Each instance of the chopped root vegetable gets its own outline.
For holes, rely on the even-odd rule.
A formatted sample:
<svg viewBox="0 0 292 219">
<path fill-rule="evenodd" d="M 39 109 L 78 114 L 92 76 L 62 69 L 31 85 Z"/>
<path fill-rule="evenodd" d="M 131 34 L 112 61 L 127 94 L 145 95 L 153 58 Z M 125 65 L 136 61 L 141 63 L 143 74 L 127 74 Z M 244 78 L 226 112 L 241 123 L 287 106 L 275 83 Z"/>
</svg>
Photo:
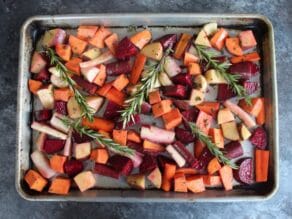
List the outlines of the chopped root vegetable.
<svg viewBox="0 0 292 219">
<path fill-rule="evenodd" d="M 107 47 L 112 53 L 113 54 L 115 55 L 116 49 L 118 42 L 118 35 L 115 33 L 112 34 L 108 37 L 106 38 L 104 42 L 105 42 L 105 44 Z"/>
<path fill-rule="evenodd" d="M 79 39 L 87 41 L 88 40 L 92 38 L 95 34 L 98 29 L 98 27 L 96 26 L 88 26 L 82 25 L 78 27 L 77 32 L 77 36 Z"/>
<path fill-rule="evenodd" d="M 253 62 L 259 61 L 260 59 L 260 57 L 258 53 L 257 52 L 253 52 L 253 53 L 246 54 L 238 57 L 232 57 L 230 60 L 230 62 L 234 64 L 237 63 L 248 61 Z"/>
<path fill-rule="evenodd" d="M 209 175 L 205 175 L 204 174 L 203 179 L 205 186 L 210 187 L 217 187 L 222 186 L 222 182 L 220 176 L 213 176 Z"/>
<path fill-rule="evenodd" d="M 174 176 L 174 191 L 177 192 L 187 192 L 187 183 L 185 175 L 182 173 L 176 173 Z"/>
<path fill-rule="evenodd" d="M 71 46 L 72 50 L 73 53 L 75 54 L 79 54 L 79 55 L 83 53 L 87 46 L 87 42 L 84 41 L 79 39 L 72 35 L 70 35 L 69 40 L 69 45 Z"/>
<path fill-rule="evenodd" d="M 148 140 L 144 140 L 143 143 L 143 147 L 144 151 L 155 152 L 159 152 L 157 153 L 165 151 L 165 148 L 161 145 L 157 143 L 152 142 Z"/>
<path fill-rule="evenodd" d="M 219 29 L 211 39 L 211 41 L 210 41 L 212 46 L 216 49 L 221 51 L 223 49 L 224 45 L 225 38 L 228 36 L 228 32 L 224 29 L 223 28 Z"/>
<path fill-rule="evenodd" d="M 146 56 L 141 53 L 139 53 L 136 57 L 134 64 L 132 68 L 130 79 L 130 82 L 133 84 L 137 84 L 137 83 L 139 80 L 145 65 L 147 59 Z"/>
<path fill-rule="evenodd" d="M 56 175 L 56 172 L 52 169 L 51 168 L 49 164 L 49 161 L 45 155 L 45 154 L 36 150 L 31 154 L 31 158 L 35 166 L 38 170 L 42 176 L 48 179 L 51 178 Z"/>
<path fill-rule="evenodd" d="M 241 56 L 243 55 L 243 52 L 240 46 L 239 38 L 235 37 L 231 38 L 227 38 L 225 41 L 225 44 L 227 49 L 232 55 Z"/>
<path fill-rule="evenodd" d="M 168 144 L 173 142 L 175 138 L 175 132 L 171 131 L 166 131 L 168 130 L 163 129 L 153 126 L 148 127 L 144 126 L 142 126 L 140 134 L 142 139 L 146 139 L 157 143 L 161 143 Z"/>
<path fill-rule="evenodd" d="M 35 80 L 29 79 L 28 84 L 30 92 L 31 92 L 35 95 L 37 95 L 37 91 L 43 86 L 42 82 Z"/>
<path fill-rule="evenodd" d="M 223 184 L 226 191 L 232 190 L 233 186 L 232 182 L 233 180 L 233 173 L 231 167 L 230 167 L 226 165 L 222 167 L 219 171 L 220 176 Z"/>
<path fill-rule="evenodd" d="M 153 105 L 152 106 L 152 111 L 155 118 L 159 117 L 171 111 L 172 107 L 171 109 L 172 101 L 168 99 L 167 100 L 163 100 L 160 102 Z"/>
<path fill-rule="evenodd" d="M 177 44 L 176 45 L 173 56 L 177 59 L 181 59 L 192 37 L 192 35 L 185 33 L 183 33 L 180 38 Z"/>
<path fill-rule="evenodd" d="M 61 195 L 65 195 L 69 193 L 70 188 L 71 184 L 71 180 L 70 179 L 58 177 L 58 178 L 53 179 L 48 192 L 51 193 Z"/>
<path fill-rule="evenodd" d="M 222 104 L 236 115 L 245 123 L 248 128 L 252 128 L 257 125 L 256 124 L 254 120 L 241 108 L 235 104 L 228 100 L 226 101 Z"/>
<path fill-rule="evenodd" d="M 130 38 L 130 41 L 137 47 L 141 50 L 147 43 L 149 43 L 152 37 L 152 35 L 150 31 L 146 29 L 142 31 L 137 33 Z"/>
<path fill-rule="evenodd" d="M 245 100 L 241 100 L 239 101 L 239 105 L 245 112 L 249 113 L 255 117 L 257 117 L 264 107 L 264 98 L 252 98 L 251 103 L 251 105 L 247 104 Z"/>
<path fill-rule="evenodd" d="M 112 121 L 108 120 L 102 118 L 94 117 L 92 122 L 86 119 L 82 119 L 82 125 L 92 129 L 95 130 L 102 130 L 108 132 L 112 131 L 114 127 L 114 123 Z"/>
<path fill-rule="evenodd" d="M 169 112 L 165 114 L 162 116 L 166 130 L 170 130 L 174 128 L 182 123 L 182 116 L 180 112 L 177 108 L 172 109 L 170 112 Z"/>
<path fill-rule="evenodd" d="M 52 169 L 59 173 L 64 173 L 64 171 L 63 166 L 67 159 L 67 157 L 59 155 L 53 155 L 50 159 L 50 165 Z"/>
<path fill-rule="evenodd" d="M 222 167 L 221 166 L 217 158 L 213 158 L 209 163 L 207 167 L 208 172 L 211 176 L 212 175 L 218 171 L 220 171 L 218 170 Z"/>
<path fill-rule="evenodd" d="M 202 73 L 200 65 L 197 63 L 189 63 L 188 66 L 188 73 L 191 75 L 198 75 Z"/>
<path fill-rule="evenodd" d="M 56 53 L 65 61 L 69 61 L 71 57 L 71 47 L 69 45 L 61 44 L 57 44 L 55 48 L 56 49 Z"/>
<path fill-rule="evenodd" d="M 74 177 L 74 180 L 81 192 L 83 192 L 95 186 L 96 182 L 96 180 L 92 172 L 90 171 L 85 171 L 80 173 Z"/>
<path fill-rule="evenodd" d="M 118 143 L 124 146 L 126 145 L 127 141 L 127 130 L 113 130 L 113 140 Z"/>
<path fill-rule="evenodd" d="M 203 177 L 189 177 L 191 178 L 187 178 L 186 181 L 187 185 L 187 189 L 194 193 L 199 193 L 205 191 L 205 186 L 204 184 Z"/>
<path fill-rule="evenodd" d="M 171 164 L 167 163 L 165 163 L 164 168 L 162 181 L 162 185 L 161 188 L 165 191 L 170 191 L 170 190 L 172 186 L 172 181 L 176 171 L 176 165 Z"/>
<path fill-rule="evenodd" d="M 73 57 L 73 58 L 69 60 L 69 61 L 65 63 L 65 65 L 68 69 L 69 70 L 76 74 L 76 75 L 80 75 L 81 72 L 79 64 L 82 62 L 82 59 L 75 57 Z"/>
<path fill-rule="evenodd" d="M 268 176 L 269 158 L 269 151 L 265 150 L 261 150 L 257 149 L 255 151 L 255 176 L 256 182 L 265 182 L 268 180 Z"/>
<path fill-rule="evenodd" d="M 113 81 L 112 86 L 114 87 L 119 91 L 121 91 L 128 85 L 129 81 L 129 80 L 125 74 L 122 74 L 120 75 Z"/>
<path fill-rule="evenodd" d="M 98 48 L 104 48 L 105 46 L 105 39 L 111 34 L 110 30 L 109 30 L 106 28 L 102 26 L 96 31 L 95 35 L 89 40 L 89 42 L 90 44 Z"/>
<path fill-rule="evenodd" d="M 190 63 L 197 63 L 199 62 L 199 58 L 196 56 L 188 52 L 185 52 L 184 59 L 184 64 L 185 66 L 189 66 Z"/>
<path fill-rule="evenodd" d="M 41 192 L 47 184 L 47 180 L 40 175 L 39 173 L 34 170 L 27 170 L 29 171 L 25 174 L 24 179 L 29 186 L 29 188 L 36 191 Z"/>
</svg>

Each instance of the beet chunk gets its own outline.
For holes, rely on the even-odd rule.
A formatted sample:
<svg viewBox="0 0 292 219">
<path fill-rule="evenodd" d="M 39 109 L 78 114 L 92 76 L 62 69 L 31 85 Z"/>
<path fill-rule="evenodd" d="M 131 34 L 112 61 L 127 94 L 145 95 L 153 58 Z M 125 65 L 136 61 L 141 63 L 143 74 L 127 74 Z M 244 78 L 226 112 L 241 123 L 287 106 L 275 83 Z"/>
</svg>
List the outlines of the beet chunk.
<svg viewBox="0 0 292 219">
<path fill-rule="evenodd" d="M 250 78 L 258 73 L 259 73 L 259 69 L 257 65 L 252 62 L 239 62 L 241 63 L 237 63 L 230 66 L 229 71 L 232 74 L 238 74 L 240 75 L 242 79 L 246 79 L 249 80 Z"/>
<path fill-rule="evenodd" d="M 44 110 L 35 111 L 34 116 L 35 116 L 35 120 L 39 122 L 42 122 L 50 120 L 52 116 L 52 111 L 47 109 L 42 109 Z"/>
<path fill-rule="evenodd" d="M 82 162 L 78 160 L 73 159 L 71 160 L 67 160 L 64 164 L 64 171 L 69 177 L 73 177 L 79 173 L 83 170 L 83 164 Z"/>
<path fill-rule="evenodd" d="M 192 167 L 198 170 L 205 169 L 208 164 L 214 157 L 215 156 L 211 153 L 207 147 L 205 147 L 202 152 L 199 158 L 196 160 L 195 161 L 194 165 Z"/>
<path fill-rule="evenodd" d="M 230 86 L 226 84 L 219 84 L 218 87 L 217 100 L 220 101 L 224 101 L 237 95 L 235 94 Z"/>
<path fill-rule="evenodd" d="M 169 34 L 165 35 L 158 39 L 156 41 L 160 42 L 164 50 L 165 49 L 166 49 L 170 47 L 171 49 L 174 46 L 177 40 L 177 35 L 175 34 Z"/>
<path fill-rule="evenodd" d="M 256 146 L 256 148 L 263 150 L 266 148 L 267 144 L 267 136 L 266 131 L 261 127 L 259 127 L 255 129 L 251 137 L 250 138 L 251 143 L 255 146 Z"/>
<path fill-rule="evenodd" d="M 153 156 L 147 153 L 146 153 L 143 158 L 143 160 L 139 168 L 140 173 L 145 174 L 143 173 L 147 173 L 151 171 L 157 167 L 156 157 Z"/>
<path fill-rule="evenodd" d="M 54 107 L 56 112 L 59 113 L 63 115 L 67 115 L 67 103 L 63 101 L 55 101 L 55 103 Z"/>
<path fill-rule="evenodd" d="M 229 143 L 224 146 L 224 151 L 226 152 L 225 156 L 230 159 L 236 158 L 241 156 L 243 155 L 243 151 L 242 146 L 239 141 L 233 141 Z"/>
<path fill-rule="evenodd" d="M 96 93 L 97 87 L 95 84 L 91 83 L 90 83 L 82 78 L 76 75 L 74 75 L 73 74 L 72 79 L 75 81 L 78 86 L 82 87 L 83 90 L 92 95 Z"/>
<path fill-rule="evenodd" d="M 40 81 L 44 83 L 48 82 L 50 79 L 50 75 L 51 75 L 46 68 L 42 69 L 38 74 L 34 74 L 34 79 Z"/>
<path fill-rule="evenodd" d="M 129 39 L 130 38 L 124 37 L 119 43 L 116 49 L 116 57 L 123 60 L 135 55 L 138 53 L 138 49 L 137 48 Z"/>
<path fill-rule="evenodd" d="M 187 88 L 185 86 L 181 85 L 171 85 L 169 86 L 165 86 L 161 89 L 163 89 L 163 94 L 166 96 L 173 97 L 181 99 L 185 99 L 187 95 Z"/>
<path fill-rule="evenodd" d="M 191 75 L 187 73 L 181 73 L 171 78 L 171 80 L 172 80 L 174 84 L 178 84 L 188 86 L 190 86 L 191 88 L 192 84 L 193 84 Z"/>
<path fill-rule="evenodd" d="M 50 154 L 55 153 L 60 151 L 64 148 L 65 142 L 65 140 L 55 139 L 46 139 L 44 143 L 44 145 L 43 149 L 46 153 Z"/>
<path fill-rule="evenodd" d="M 252 184 L 254 181 L 253 167 L 253 163 L 252 158 L 243 158 L 236 162 L 239 168 L 237 169 L 233 169 L 233 174 L 235 179 L 239 182 L 246 184 Z"/>
<path fill-rule="evenodd" d="M 119 155 L 115 155 L 111 157 L 110 157 L 108 161 L 108 162 L 120 175 L 129 176 L 133 169 L 133 164 L 132 160 L 126 157 Z"/>
<path fill-rule="evenodd" d="M 124 108 L 123 107 L 111 101 L 108 101 L 103 117 L 106 119 L 110 120 L 114 120 L 114 121 L 118 119 L 120 115 L 120 111 Z"/>
<path fill-rule="evenodd" d="M 177 127 L 175 129 L 176 137 L 179 141 L 185 144 L 187 144 L 193 142 L 195 139 L 190 131 Z"/>
<path fill-rule="evenodd" d="M 106 69 L 107 75 L 114 76 L 121 75 L 119 74 L 127 73 L 131 71 L 131 65 L 130 61 L 116 61 L 118 62 L 114 62 L 112 63 L 106 64 Z"/>
<path fill-rule="evenodd" d="M 119 179 L 119 173 L 111 167 L 106 165 L 102 164 L 95 163 L 94 170 L 95 173 L 105 176 L 112 177 L 112 178 Z"/>
<path fill-rule="evenodd" d="M 93 140 L 92 138 L 86 135 L 82 135 L 82 137 L 78 132 L 74 131 L 72 133 L 73 142 L 78 144 L 86 142 L 89 142 Z"/>
</svg>

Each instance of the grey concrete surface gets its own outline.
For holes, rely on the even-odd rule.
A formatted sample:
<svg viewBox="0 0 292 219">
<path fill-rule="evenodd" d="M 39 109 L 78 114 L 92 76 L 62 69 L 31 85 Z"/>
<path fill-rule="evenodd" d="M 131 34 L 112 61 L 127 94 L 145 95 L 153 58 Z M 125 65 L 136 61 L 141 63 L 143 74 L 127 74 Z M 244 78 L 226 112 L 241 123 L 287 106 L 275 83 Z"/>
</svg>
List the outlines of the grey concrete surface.
<svg viewBox="0 0 292 219">
<path fill-rule="evenodd" d="M 292 0 L 239 0 L 235 1 L 223 0 L 212 1 L 208 0 L 195 1 L 189 0 L 185 1 L 177 0 L 157 0 L 127 1 L 109 0 L 105 1 L 97 0 L 72 0 L 64 1 L 58 0 L 54 1 L 44 0 L 24 0 L 20 1 L 8 0 L 0 0 L 0 46 L 1 50 L 0 79 L 0 172 L 0 218 L 101 218 L 194 218 L 292 218 L 292 212 L 292 144 L 291 126 L 292 120 L 292 52 L 291 48 L 292 42 Z M 280 189 L 274 198 L 268 201 L 259 203 L 205 203 L 183 204 L 137 204 L 105 203 L 101 204 L 95 203 L 57 203 L 29 202 L 22 199 L 16 192 L 14 185 L 15 160 L 16 98 L 19 34 L 20 27 L 26 18 L 39 14 L 97 13 L 103 12 L 176 12 L 251 13 L 259 13 L 268 16 L 274 25 L 275 31 L 278 75 L 280 124 Z"/>
</svg>

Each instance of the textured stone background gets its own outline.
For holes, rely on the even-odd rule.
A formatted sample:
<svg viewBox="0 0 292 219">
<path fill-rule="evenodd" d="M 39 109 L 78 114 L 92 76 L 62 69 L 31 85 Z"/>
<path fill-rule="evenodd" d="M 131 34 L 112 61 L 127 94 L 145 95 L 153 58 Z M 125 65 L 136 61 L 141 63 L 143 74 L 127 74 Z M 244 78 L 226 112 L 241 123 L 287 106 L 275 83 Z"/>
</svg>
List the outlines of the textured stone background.
<svg viewBox="0 0 292 219">
<path fill-rule="evenodd" d="M 292 82 L 291 50 L 292 38 L 292 0 L 240 0 L 234 1 L 222 0 L 210 1 L 206 0 L 196 1 L 165 0 L 161 1 L 156 0 L 128 1 L 109 0 L 105 1 L 97 0 L 77 0 L 60 1 L 28 0 L 22 1 L 0 0 L 0 20 L 1 24 L 0 33 L 1 62 L 0 69 L 0 122 L 0 132 L 0 218 L 62 218 L 66 217 L 75 218 L 132 218 L 136 217 L 141 218 L 221 218 L 291 218 L 292 212 L 292 203 L 291 199 L 292 193 L 291 183 L 292 179 L 292 148 L 291 144 L 292 140 L 291 132 L 292 126 Z M 19 34 L 20 27 L 26 18 L 39 14 L 95 13 L 104 13 L 107 12 L 199 12 L 228 13 L 260 13 L 269 17 L 274 25 L 275 31 L 278 75 L 280 124 L 280 155 L 281 159 L 280 168 L 280 189 L 276 196 L 271 200 L 261 203 L 205 203 L 183 204 L 130 204 L 66 203 L 56 203 L 28 202 L 21 199 L 15 191 L 14 182 L 15 154 L 16 104 L 17 70 L 18 60 Z"/>
</svg>

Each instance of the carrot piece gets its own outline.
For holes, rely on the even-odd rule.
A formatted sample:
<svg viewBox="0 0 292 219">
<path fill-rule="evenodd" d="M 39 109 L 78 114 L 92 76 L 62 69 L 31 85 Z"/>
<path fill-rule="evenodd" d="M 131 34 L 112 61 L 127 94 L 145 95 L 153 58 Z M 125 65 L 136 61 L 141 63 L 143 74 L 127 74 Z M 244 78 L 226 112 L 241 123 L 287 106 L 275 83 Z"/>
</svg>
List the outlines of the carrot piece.
<svg viewBox="0 0 292 219">
<path fill-rule="evenodd" d="M 200 65 L 197 63 L 189 63 L 188 68 L 188 73 L 192 75 L 198 75 L 202 73 Z"/>
<path fill-rule="evenodd" d="M 61 44 L 57 44 L 55 47 L 55 48 L 57 55 L 58 55 L 65 61 L 69 61 L 71 57 L 71 49 L 70 45 Z"/>
<path fill-rule="evenodd" d="M 194 147 L 194 156 L 197 158 L 199 158 L 205 146 L 206 145 L 199 140 L 196 140 Z"/>
<path fill-rule="evenodd" d="M 83 62 L 82 61 L 82 59 L 75 57 L 73 57 L 73 58 L 69 60 L 69 61 L 65 63 L 65 65 L 67 68 L 67 69 L 71 71 L 77 75 L 80 76 L 81 71 L 80 68 L 79 63 Z"/>
<path fill-rule="evenodd" d="M 165 148 L 161 145 L 157 143 L 152 142 L 148 140 L 144 140 L 143 143 L 143 147 L 144 151 L 162 152 L 166 151 L 165 150 Z"/>
<path fill-rule="evenodd" d="M 121 106 L 123 106 L 125 98 L 125 93 L 122 92 L 113 87 L 112 86 L 105 96 L 107 99 Z"/>
<path fill-rule="evenodd" d="M 263 106 L 260 111 L 256 118 L 256 121 L 258 125 L 263 125 L 265 122 L 265 103 L 264 98 L 262 98 L 263 104 Z"/>
<path fill-rule="evenodd" d="M 137 84 L 137 82 L 138 82 L 145 65 L 147 58 L 146 56 L 141 53 L 139 53 L 136 57 L 134 64 L 132 68 L 132 69 L 130 77 L 130 82 L 133 84 Z"/>
<path fill-rule="evenodd" d="M 222 167 L 219 171 L 220 176 L 224 187 L 226 191 L 232 190 L 233 186 L 232 182 L 233 180 L 233 173 L 231 167 L 230 167 L 226 165 Z"/>
<path fill-rule="evenodd" d="M 57 155 L 53 155 L 50 159 L 49 161 L 50 163 L 51 168 L 57 172 L 60 173 L 64 173 L 64 171 L 63 166 L 67 159 L 67 157 L 65 156 Z"/>
<path fill-rule="evenodd" d="M 230 53 L 237 56 L 242 56 L 243 54 L 243 52 L 240 46 L 240 42 L 238 37 L 232 37 L 230 38 L 226 38 L 225 43 L 225 45 L 227 49 L 229 52 Z"/>
<path fill-rule="evenodd" d="M 159 90 L 156 90 L 149 93 L 149 103 L 151 104 L 155 104 L 161 102 L 161 98 L 160 95 Z"/>
<path fill-rule="evenodd" d="M 97 94 L 101 96 L 105 97 L 109 91 L 112 87 L 112 83 L 107 83 L 105 84 L 96 91 Z"/>
<path fill-rule="evenodd" d="M 218 102 L 204 102 L 198 105 L 196 105 L 197 108 L 202 111 L 210 115 L 214 118 L 218 117 L 217 116 L 217 112 L 218 112 L 220 107 L 220 103 Z"/>
<path fill-rule="evenodd" d="M 177 192 L 187 192 L 187 183 L 185 175 L 182 173 L 176 173 L 174 176 L 174 191 Z"/>
<path fill-rule="evenodd" d="M 180 124 L 181 124 L 182 120 L 182 116 L 180 112 L 177 108 L 172 109 L 170 112 L 169 112 L 165 114 L 162 116 L 164 123 L 166 129 L 169 130 L 174 128 Z"/>
<path fill-rule="evenodd" d="M 115 33 L 112 34 L 108 37 L 106 38 L 104 42 L 105 42 L 105 44 L 111 52 L 111 53 L 115 55 L 116 48 L 118 43 L 118 35 Z"/>
<path fill-rule="evenodd" d="M 97 148 L 92 150 L 91 151 L 89 159 L 95 161 L 96 160 L 98 151 L 97 152 L 98 149 Z"/>
<path fill-rule="evenodd" d="M 88 40 L 92 38 L 95 34 L 98 29 L 98 27 L 96 26 L 92 26 L 82 25 L 78 27 L 77 32 L 77 36 L 79 39 L 87 41 Z"/>
<path fill-rule="evenodd" d="M 217 172 L 221 167 L 221 165 L 216 157 L 212 159 L 208 164 L 207 169 L 209 174 L 211 175 Z"/>
<path fill-rule="evenodd" d="M 86 48 L 88 43 L 84 41 L 79 39 L 76 37 L 72 35 L 70 35 L 69 38 L 69 44 L 71 47 L 74 54 L 79 54 L 79 55 L 83 53 L 83 52 Z"/>
<path fill-rule="evenodd" d="M 251 103 L 251 105 L 250 105 L 243 99 L 239 101 L 239 105 L 242 109 L 248 113 L 249 113 L 254 116 L 257 117 L 260 112 L 264 106 L 264 98 L 252 98 Z"/>
<path fill-rule="evenodd" d="M 137 33 L 130 37 L 130 40 L 134 45 L 140 49 L 141 49 L 151 40 L 152 36 L 151 32 L 148 30 L 146 29 L 142 31 Z"/>
<path fill-rule="evenodd" d="M 242 56 L 238 57 L 232 57 L 230 60 L 230 62 L 234 64 L 237 63 L 248 61 L 255 62 L 260 60 L 260 57 L 258 53 L 257 52 L 253 52 L 253 53 L 246 54 Z"/>
<path fill-rule="evenodd" d="M 177 59 L 181 59 L 181 58 L 183 55 L 192 37 L 193 36 L 187 33 L 183 33 L 180 38 L 180 39 L 176 45 L 173 56 Z"/>
<path fill-rule="evenodd" d="M 184 60 L 184 65 L 187 66 L 191 63 L 197 63 L 199 62 L 199 58 L 196 56 L 190 53 L 186 52 L 185 51 Z"/>
<path fill-rule="evenodd" d="M 221 28 L 220 28 L 211 39 L 211 42 L 210 40 L 212 47 L 213 47 L 218 50 L 222 50 L 222 49 L 224 45 L 224 41 L 227 36 L 228 36 L 228 32 L 225 29 Z"/>
<path fill-rule="evenodd" d="M 220 176 L 213 176 L 209 175 L 205 175 L 204 174 L 203 179 L 205 186 L 222 186 L 222 182 Z"/>
<path fill-rule="evenodd" d="M 111 33 L 112 32 L 108 29 L 102 26 L 96 31 L 95 35 L 89 40 L 89 42 L 90 44 L 98 48 L 103 48 L 105 47 L 105 43 L 104 41 Z"/>
<path fill-rule="evenodd" d="M 196 169 L 192 168 L 180 168 L 176 170 L 176 175 L 178 173 L 182 173 L 186 175 L 189 175 L 198 174 L 198 171 Z"/>
<path fill-rule="evenodd" d="M 209 129 L 209 137 L 210 135 L 213 142 L 218 148 L 224 148 L 224 139 L 222 131 L 220 128 L 213 128 Z"/>
<path fill-rule="evenodd" d="M 189 190 L 194 193 L 199 193 L 205 191 L 205 187 L 203 179 L 203 177 L 197 177 L 195 178 L 187 178 L 186 181 L 188 190 Z"/>
<path fill-rule="evenodd" d="M 24 179 L 29 186 L 29 188 L 36 191 L 41 192 L 47 184 L 48 181 L 44 178 L 37 172 L 34 170 L 27 170 L 29 171 L 25 174 Z"/>
<path fill-rule="evenodd" d="M 127 144 L 127 130 L 113 130 L 113 139 L 115 142 L 120 144 L 124 146 Z"/>
<path fill-rule="evenodd" d="M 112 86 L 114 87 L 119 91 L 121 91 L 128 85 L 129 81 L 129 80 L 125 74 L 122 74 L 120 75 L 113 81 Z"/>
<path fill-rule="evenodd" d="M 96 163 L 105 164 L 106 164 L 109 158 L 109 154 L 107 150 L 104 148 L 97 148 L 96 151 L 97 149 L 95 160 Z"/>
<path fill-rule="evenodd" d="M 82 125 L 87 127 L 91 129 L 93 129 L 97 131 L 100 129 L 104 131 L 108 132 L 112 131 L 115 125 L 114 122 L 102 118 L 94 117 L 92 122 L 84 118 L 82 120 Z"/>
<path fill-rule="evenodd" d="M 53 180 L 50 187 L 48 192 L 51 193 L 55 194 L 64 195 L 68 194 L 70 189 L 71 184 L 71 180 L 69 179 L 58 177 L 54 179 Z"/>
<path fill-rule="evenodd" d="M 212 122 L 212 116 L 208 115 L 208 114 L 202 111 L 200 111 L 197 118 L 196 123 L 196 124 L 202 132 L 203 132 L 208 135 L 209 130 Z"/>
<path fill-rule="evenodd" d="M 57 89 L 55 88 L 53 92 L 54 94 L 54 98 L 56 101 L 60 100 L 66 102 L 68 102 L 69 98 L 73 96 L 74 94 L 74 92 L 69 88 L 63 88 Z"/>
<path fill-rule="evenodd" d="M 167 100 L 163 100 L 160 102 L 153 105 L 152 106 L 152 111 L 155 118 L 159 117 L 165 114 L 166 113 L 170 112 L 172 108 L 171 109 L 172 101 L 168 99 Z"/>
<path fill-rule="evenodd" d="M 265 182 L 268 180 L 268 176 L 269 158 L 269 151 L 267 150 L 260 150 L 256 149 L 255 152 L 255 172 L 256 182 Z"/>
<path fill-rule="evenodd" d="M 165 163 L 164 168 L 163 176 L 162 180 L 162 184 L 161 188 L 165 191 L 170 191 L 172 184 L 172 180 L 175 174 L 176 170 L 176 165 L 167 163 Z"/>
<path fill-rule="evenodd" d="M 127 139 L 130 141 L 138 143 L 141 143 L 141 139 L 139 134 L 132 130 L 129 130 L 127 135 Z"/>
<path fill-rule="evenodd" d="M 103 86 L 106 80 L 106 69 L 105 65 L 102 64 L 98 66 L 99 70 L 100 70 L 96 77 L 95 78 L 93 82 L 94 83 L 98 85 L 99 86 Z"/>
<path fill-rule="evenodd" d="M 28 84 L 28 85 L 30 92 L 31 92 L 36 95 L 38 90 L 42 87 L 42 82 L 35 80 L 29 79 Z"/>
</svg>

